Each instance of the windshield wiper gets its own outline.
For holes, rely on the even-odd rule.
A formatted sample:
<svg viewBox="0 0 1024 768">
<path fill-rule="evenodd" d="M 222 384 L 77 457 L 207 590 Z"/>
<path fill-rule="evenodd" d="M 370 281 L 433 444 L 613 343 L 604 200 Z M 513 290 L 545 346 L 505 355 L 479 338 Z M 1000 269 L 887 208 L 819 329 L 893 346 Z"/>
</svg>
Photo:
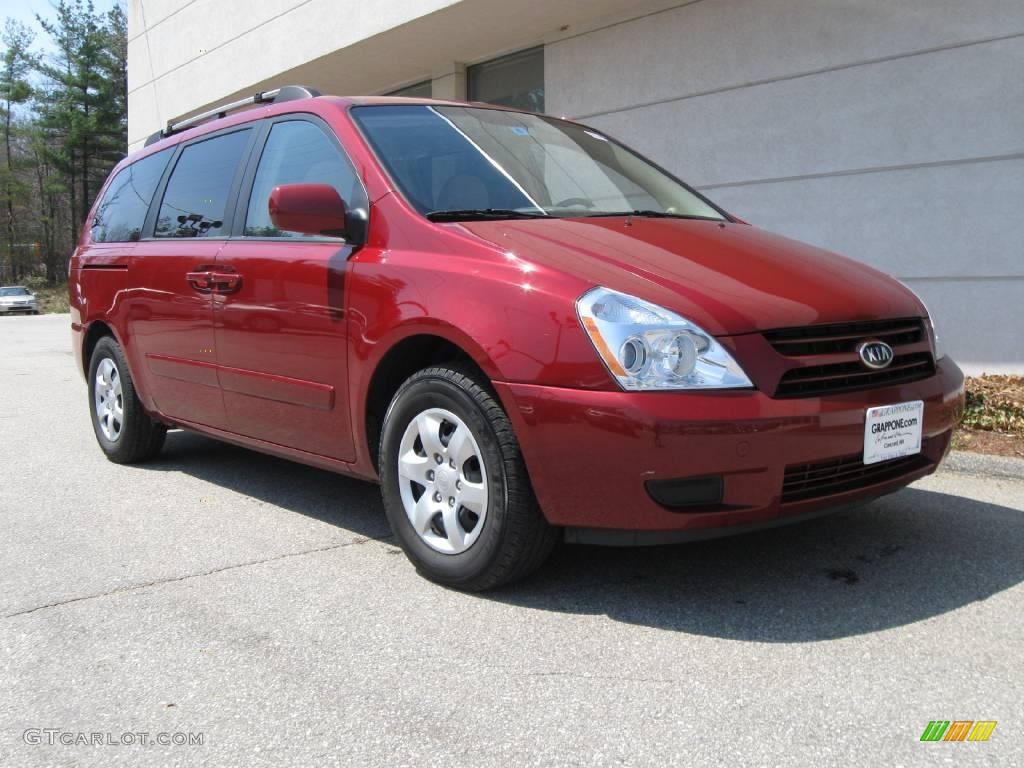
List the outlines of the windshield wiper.
<svg viewBox="0 0 1024 768">
<path fill-rule="evenodd" d="M 424 215 L 431 221 L 446 221 L 504 219 L 520 219 L 549 218 L 548 214 L 534 211 L 525 211 L 513 209 L 491 208 L 484 209 L 460 209 L 431 211 Z"/>
<path fill-rule="evenodd" d="M 682 214 L 651 210 L 635 210 L 631 211 L 604 212 L 592 213 L 586 213 L 582 215 L 585 217 L 635 217 L 658 218 L 669 218 L 695 220 L 700 220 L 719 221 L 724 219 L 703 216 Z"/>
</svg>

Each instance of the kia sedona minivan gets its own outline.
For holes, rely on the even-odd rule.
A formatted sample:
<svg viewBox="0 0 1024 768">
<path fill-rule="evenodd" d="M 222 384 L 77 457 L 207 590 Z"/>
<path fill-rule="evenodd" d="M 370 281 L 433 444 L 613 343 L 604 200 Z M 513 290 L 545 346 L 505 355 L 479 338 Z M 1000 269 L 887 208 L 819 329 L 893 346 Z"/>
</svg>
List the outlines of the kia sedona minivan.
<svg viewBox="0 0 1024 768">
<path fill-rule="evenodd" d="M 963 374 L 942 350 L 926 306 L 907 287 L 871 267 L 752 227 L 603 132 L 577 123 L 490 105 L 396 98 L 336 98 L 291 85 L 168 126 L 115 168 L 95 204 L 70 263 L 73 344 L 99 446 L 115 463 L 141 462 L 159 454 L 168 428 L 179 428 L 380 484 L 386 516 L 402 549 L 426 578 L 467 590 L 484 590 L 524 576 L 542 563 L 557 541 L 631 545 L 684 541 L 792 522 L 884 495 L 934 471 L 947 452 L 963 400 Z"/>
</svg>

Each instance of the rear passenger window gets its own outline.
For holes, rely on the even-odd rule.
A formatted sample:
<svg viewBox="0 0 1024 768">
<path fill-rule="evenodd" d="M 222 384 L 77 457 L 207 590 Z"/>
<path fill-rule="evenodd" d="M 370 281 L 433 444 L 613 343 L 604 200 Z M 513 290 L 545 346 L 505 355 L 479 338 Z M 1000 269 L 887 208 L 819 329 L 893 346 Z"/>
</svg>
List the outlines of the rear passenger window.
<svg viewBox="0 0 1024 768">
<path fill-rule="evenodd" d="M 172 153 L 172 149 L 166 149 L 136 162 L 124 168 L 113 178 L 97 208 L 91 229 L 91 239 L 95 242 L 126 242 L 137 241 L 140 237 L 146 215 L 154 193 L 168 161 Z"/>
<path fill-rule="evenodd" d="M 366 207 L 365 194 L 348 160 L 337 147 L 319 127 L 307 121 L 298 120 L 275 123 L 271 130 L 261 157 L 250 197 L 244 233 L 249 236 L 270 237 L 294 237 L 302 234 L 278 229 L 273 224 L 269 216 L 268 203 L 271 192 L 277 185 L 297 183 L 319 183 L 332 185 L 349 208 Z"/>
<path fill-rule="evenodd" d="M 233 180 L 249 138 L 249 128 L 193 144 L 184 148 L 169 179 L 159 211 L 154 233 L 155 237 L 226 237 L 223 220 Z"/>
</svg>

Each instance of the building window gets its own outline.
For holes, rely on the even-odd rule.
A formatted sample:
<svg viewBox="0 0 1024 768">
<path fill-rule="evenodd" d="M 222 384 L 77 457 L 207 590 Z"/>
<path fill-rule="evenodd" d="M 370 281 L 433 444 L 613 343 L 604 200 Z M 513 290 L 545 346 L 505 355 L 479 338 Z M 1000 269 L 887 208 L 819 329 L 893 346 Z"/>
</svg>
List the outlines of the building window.
<svg viewBox="0 0 1024 768">
<path fill-rule="evenodd" d="M 538 112 L 544 112 L 544 47 L 540 46 L 469 67 L 467 71 L 468 100 L 490 103 Z"/>
<path fill-rule="evenodd" d="M 426 80 L 421 82 L 406 86 L 386 94 L 387 96 L 391 96 L 415 98 L 432 98 L 432 80 Z"/>
</svg>

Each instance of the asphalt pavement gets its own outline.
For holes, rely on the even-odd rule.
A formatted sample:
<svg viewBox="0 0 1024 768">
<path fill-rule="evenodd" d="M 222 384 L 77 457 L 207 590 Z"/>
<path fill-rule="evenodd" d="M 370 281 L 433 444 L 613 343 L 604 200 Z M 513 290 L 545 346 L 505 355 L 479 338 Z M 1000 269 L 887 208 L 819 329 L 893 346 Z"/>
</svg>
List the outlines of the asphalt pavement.
<svg viewBox="0 0 1024 768">
<path fill-rule="evenodd" d="M 997 463 L 956 456 L 950 468 L 861 510 L 743 537 L 655 549 L 561 548 L 543 570 L 525 583 L 486 595 L 461 594 L 421 580 L 391 540 L 375 486 L 175 431 L 157 462 L 128 468 L 104 460 L 89 426 L 85 383 L 72 364 L 67 315 L 0 319 L 0 766 L 403 766 L 616 765 L 779 766 L 1024 765 L 1024 462 Z M 920 742 L 931 720 L 997 720 L 988 742 Z"/>
</svg>

